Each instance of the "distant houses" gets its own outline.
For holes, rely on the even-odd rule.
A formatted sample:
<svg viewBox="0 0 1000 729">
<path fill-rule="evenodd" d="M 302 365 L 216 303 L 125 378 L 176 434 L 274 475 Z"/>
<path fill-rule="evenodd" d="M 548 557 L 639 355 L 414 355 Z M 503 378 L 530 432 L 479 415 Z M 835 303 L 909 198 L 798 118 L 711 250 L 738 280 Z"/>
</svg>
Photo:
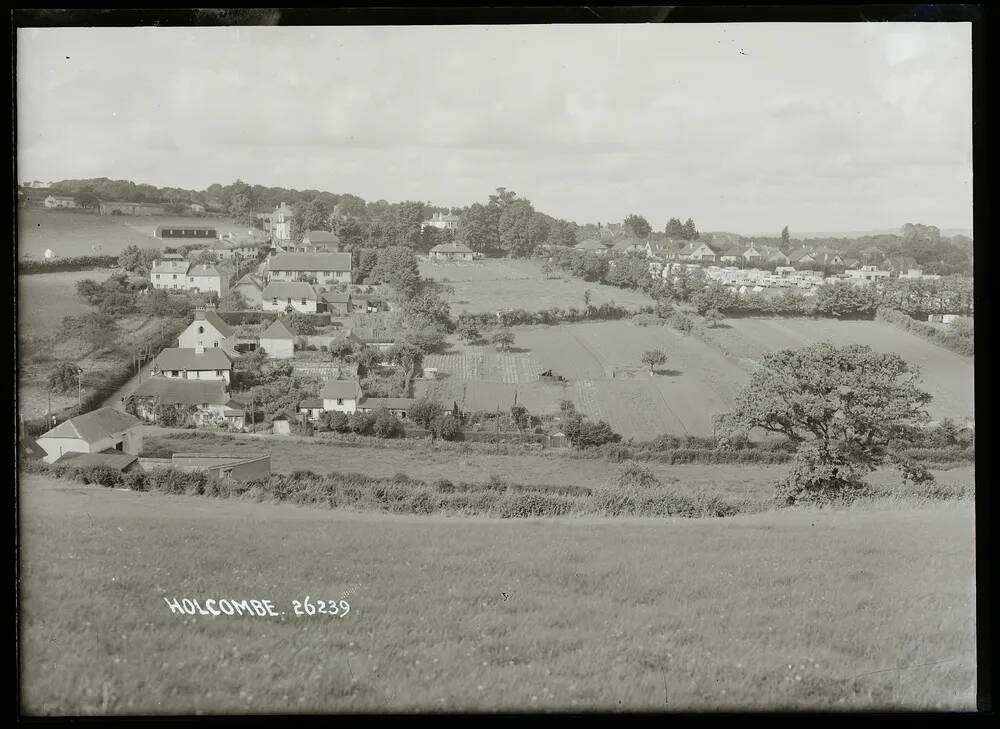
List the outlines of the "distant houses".
<svg viewBox="0 0 1000 729">
<path fill-rule="evenodd" d="M 117 202 L 101 201 L 99 204 L 99 215 L 106 215 L 152 216 L 156 215 L 166 215 L 166 209 L 164 205 L 147 203 Z"/>
<path fill-rule="evenodd" d="M 600 255 L 604 255 L 608 254 L 611 241 L 605 241 L 598 238 L 589 238 L 577 244 L 573 249 L 585 252 L 592 252 Z"/>
<path fill-rule="evenodd" d="M 94 454 L 108 451 L 138 454 L 142 448 L 141 420 L 129 414 L 107 407 L 103 407 L 64 421 L 37 438 L 36 443 L 46 454 L 43 459 L 47 463 L 53 463 L 66 453 L 81 453 Z"/>
<path fill-rule="evenodd" d="M 44 206 L 47 208 L 78 208 L 74 198 L 70 196 L 50 194 L 44 200 Z"/>
</svg>

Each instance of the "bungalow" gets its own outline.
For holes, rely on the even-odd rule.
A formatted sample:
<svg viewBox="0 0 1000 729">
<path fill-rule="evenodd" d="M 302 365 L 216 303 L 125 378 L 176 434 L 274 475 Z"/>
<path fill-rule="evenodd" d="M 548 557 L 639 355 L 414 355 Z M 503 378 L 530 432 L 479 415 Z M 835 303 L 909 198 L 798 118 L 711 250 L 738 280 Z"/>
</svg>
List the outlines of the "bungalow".
<svg viewBox="0 0 1000 729">
<path fill-rule="evenodd" d="M 203 204 L 194 202 L 196 203 L 190 203 L 186 206 L 189 213 L 196 215 L 204 215 L 206 212 L 206 208 Z"/>
<path fill-rule="evenodd" d="M 107 407 L 102 408 L 74 417 L 59 424 L 37 438 L 35 443 L 47 453 L 43 460 L 47 463 L 53 463 L 65 453 L 71 452 L 86 453 L 99 453 L 108 449 L 137 455 L 142 450 L 142 421 L 132 415 Z"/>
<path fill-rule="evenodd" d="M 323 410 L 328 411 L 335 411 L 347 413 L 353 413 L 357 411 L 361 395 L 359 382 L 355 380 L 329 380 L 325 384 L 320 396 L 323 402 Z"/>
<path fill-rule="evenodd" d="M 76 208 L 77 206 L 74 198 L 70 196 L 58 195 L 53 195 L 51 194 L 44 199 L 44 206 L 47 208 Z"/>
<path fill-rule="evenodd" d="M 314 313 L 318 312 L 319 296 L 311 284 L 299 281 L 271 281 L 267 284 L 262 293 L 262 306 L 264 311 L 276 311 L 285 312 L 290 308 L 299 313 Z"/>
<path fill-rule="evenodd" d="M 857 269 L 847 270 L 845 273 L 849 280 L 855 283 L 872 283 L 890 278 L 891 273 L 886 270 L 879 270 L 875 265 L 867 265 Z"/>
<path fill-rule="evenodd" d="M 611 250 L 617 253 L 628 253 L 633 251 L 642 252 L 646 252 L 646 241 L 633 238 L 625 238 L 617 240 L 611 247 Z"/>
<path fill-rule="evenodd" d="M 246 301 L 254 308 L 261 308 L 263 301 L 263 293 L 266 283 L 262 277 L 254 273 L 248 273 L 238 280 L 233 286 L 233 290 L 241 294 Z"/>
<path fill-rule="evenodd" d="M 198 347 L 209 348 L 217 348 L 223 346 L 226 340 L 233 336 L 235 329 L 224 321 L 213 309 L 197 308 L 194 313 L 194 319 L 184 331 L 178 337 L 179 348 L 193 349 Z"/>
<path fill-rule="evenodd" d="M 386 408 L 394 415 L 402 419 L 406 419 L 409 411 L 416 401 L 414 398 L 373 398 L 363 397 L 356 409 L 361 412 L 371 412 L 380 408 Z"/>
<path fill-rule="evenodd" d="M 271 359 L 289 359 L 294 357 L 294 335 L 280 319 L 276 319 L 260 334 L 259 345 Z"/>
<path fill-rule="evenodd" d="M 779 249 L 774 248 L 765 252 L 765 262 L 769 264 L 774 264 L 786 267 L 790 265 L 790 257 Z"/>
<path fill-rule="evenodd" d="M 268 281 L 281 281 L 290 282 L 304 280 L 315 280 L 319 285 L 338 283 L 351 283 L 351 265 L 352 255 L 348 252 L 341 253 L 282 253 L 274 255 L 268 260 L 265 274 Z"/>
<path fill-rule="evenodd" d="M 224 380 L 213 380 L 177 379 L 159 376 L 155 376 L 148 379 L 136 388 L 130 396 L 137 415 L 148 422 L 155 422 L 157 406 L 162 405 L 175 407 L 188 413 L 185 419 L 196 425 L 230 424 L 241 429 L 243 417 L 242 406 L 233 407 Z"/>
<path fill-rule="evenodd" d="M 324 402 L 322 398 L 316 397 L 314 398 L 307 398 L 299 403 L 298 411 L 306 415 L 307 419 L 311 421 L 318 421 L 324 411 Z"/>
<path fill-rule="evenodd" d="M 685 245 L 683 249 L 678 253 L 681 260 L 696 261 L 704 261 L 715 262 L 718 258 L 717 252 L 707 244 L 703 242 L 692 241 Z"/>
<path fill-rule="evenodd" d="M 813 251 L 812 256 L 815 261 L 821 265 L 842 267 L 844 264 L 844 259 L 838 252 L 826 247 L 822 247 Z"/>
<path fill-rule="evenodd" d="M 665 259 L 673 249 L 672 242 L 664 241 L 657 241 L 647 240 L 645 246 L 645 251 L 648 258 L 661 259 Z"/>
<path fill-rule="evenodd" d="M 580 251 L 597 253 L 602 255 L 608 252 L 610 243 L 599 239 L 600 238 L 589 238 L 577 244 L 574 248 Z"/>
<path fill-rule="evenodd" d="M 432 261 L 474 261 L 474 252 L 462 243 L 445 243 L 437 245 L 430 249 L 429 256 Z"/>
<path fill-rule="evenodd" d="M 352 298 L 350 292 L 340 292 L 333 291 L 323 293 L 319 296 L 327 311 L 334 315 L 343 316 L 349 315 L 353 311 L 352 302 Z"/>
<path fill-rule="evenodd" d="M 153 359 L 152 374 L 168 378 L 175 378 L 195 380 L 222 380 L 228 385 L 231 379 L 232 362 L 229 355 L 221 349 L 217 348 L 206 349 L 202 347 L 192 348 L 165 348 Z"/>
</svg>

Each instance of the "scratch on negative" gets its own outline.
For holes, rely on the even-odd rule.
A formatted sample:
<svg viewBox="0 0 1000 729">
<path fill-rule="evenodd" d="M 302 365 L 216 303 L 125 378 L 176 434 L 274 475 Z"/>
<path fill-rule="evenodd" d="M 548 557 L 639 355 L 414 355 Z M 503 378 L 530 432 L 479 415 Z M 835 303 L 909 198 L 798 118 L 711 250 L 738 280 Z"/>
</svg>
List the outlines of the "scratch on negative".
<svg viewBox="0 0 1000 729">
<path fill-rule="evenodd" d="M 850 678 L 854 679 L 886 672 L 899 671 L 907 670 L 950 662 L 958 661 L 957 657 L 952 659 L 944 659 L 927 663 L 901 667 L 884 669 L 879 670 L 856 675 Z"/>
</svg>

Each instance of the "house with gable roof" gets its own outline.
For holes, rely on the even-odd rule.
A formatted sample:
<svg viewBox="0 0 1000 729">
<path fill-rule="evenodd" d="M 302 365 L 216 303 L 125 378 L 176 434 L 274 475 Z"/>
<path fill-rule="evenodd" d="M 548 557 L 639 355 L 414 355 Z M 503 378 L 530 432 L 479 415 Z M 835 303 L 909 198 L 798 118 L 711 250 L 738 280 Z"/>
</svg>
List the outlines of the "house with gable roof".
<svg viewBox="0 0 1000 729">
<path fill-rule="evenodd" d="M 262 293 L 262 307 L 264 311 L 285 312 L 289 306 L 298 313 L 312 314 L 318 311 L 320 298 L 313 286 L 308 283 L 300 281 L 282 281 L 272 280 L 265 287 Z"/>
<path fill-rule="evenodd" d="M 215 310 L 211 308 L 195 308 L 193 321 L 188 326 L 178 337 L 179 348 L 194 349 L 198 347 L 209 348 L 225 348 L 226 341 L 233 336 L 235 329 L 224 321 Z"/>
<path fill-rule="evenodd" d="M 362 398 L 360 384 L 357 380 L 329 380 L 325 384 L 320 394 L 324 411 L 336 411 L 350 414 L 357 411 L 359 402 Z"/>
<path fill-rule="evenodd" d="M 201 380 L 222 380 L 228 385 L 231 379 L 232 361 L 228 353 L 220 348 L 210 348 L 197 347 L 193 348 L 164 348 L 154 359 L 152 365 L 152 375 L 161 377 Z"/>
<path fill-rule="evenodd" d="M 475 257 L 474 252 L 462 243 L 446 243 L 439 244 L 430 249 L 429 256 L 431 260 L 440 261 L 473 261 Z"/>
<path fill-rule="evenodd" d="M 43 459 L 45 463 L 53 463 L 66 453 L 100 453 L 106 451 L 121 452 L 136 455 L 142 451 L 142 421 L 134 416 L 108 407 L 104 407 L 69 419 L 57 425 L 37 438 L 35 442 L 46 454 Z"/>
<path fill-rule="evenodd" d="M 272 359 L 289 359 L 294 357 L 294 335 L 286 325 L 279 319 L 275 319 L 261 334 L 259 340 L 259 347 L 264 350 L 267 356 Z"/>
</svg>

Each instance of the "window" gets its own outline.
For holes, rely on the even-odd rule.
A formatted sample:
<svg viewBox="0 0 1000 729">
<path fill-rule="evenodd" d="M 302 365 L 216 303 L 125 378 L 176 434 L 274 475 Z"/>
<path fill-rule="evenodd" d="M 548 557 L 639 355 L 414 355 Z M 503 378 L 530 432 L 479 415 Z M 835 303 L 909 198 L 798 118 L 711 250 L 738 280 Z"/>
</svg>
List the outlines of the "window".
<svg viewBox="0 0 1000 729">
<path fill-rule="evenodd" d="M 180 376 L 179 375 L 179 371 L 177 370 L 172 370 L 171 372 L 171 376 L 176 377 Z"/>
<path fill-rule="evenodd" d="M 204 332 L 204 326 L 199 326 L 198 328 L 198 332 L 199 334 L 203 334 Z"/>
<path fill-rule="evenodd" d="M 217 376 L 221 377 L 223 372 L 222 370 L 216 370 L 216 376 Z"/>
<path fill-rule="evenodd" d="M 176 280 L 177 279 L 177 275 L 175 274 L 173 274 L 172 277 L 173 280 Z"/>
<path fill-rule="evenodd" d="M 302 306 L 306 306 L 307 302 L 306 298 L 302 297 L 301 302 Z"/>
<path fill-rule="evenodd" d="M 277 305 L 277 298 L 275 297 L 273 298 L 272 299 L 272 303 L 273 305 Z"/>
<path fill-rule="evenodd" d="M 219 342 L 217 341 L 214 342 L 214 347 L 217 348 L 218 348 L 219 344 Z"/>
<path fill-rule="evenodd" d="M 337 405 L 344 405 L 343 398 L 337 398 Z"/>
<path fill-rule="evenodd" d="M 287 298 L 287 304 L 292 304 L 292 300 L 289 296 L 289 298 Z"/>
<path fill-rule="evenodd" d="M 155 277 L 157 280 L 160 279 L 160 274 L 155 274 Z"/>
</svg>

